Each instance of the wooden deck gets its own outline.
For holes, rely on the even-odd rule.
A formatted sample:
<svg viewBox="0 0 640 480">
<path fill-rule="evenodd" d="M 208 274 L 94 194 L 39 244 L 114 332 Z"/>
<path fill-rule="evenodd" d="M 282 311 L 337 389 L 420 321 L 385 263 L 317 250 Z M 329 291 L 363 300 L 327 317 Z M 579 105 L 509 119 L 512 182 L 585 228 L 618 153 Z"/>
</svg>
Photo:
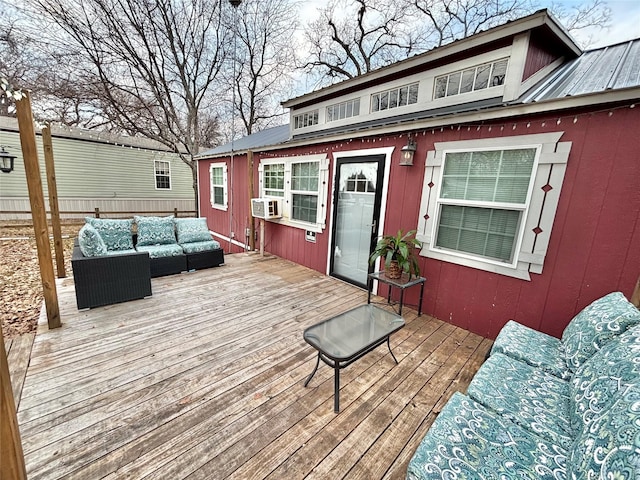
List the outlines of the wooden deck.
<svg viewBox="0 0 640 480">
<path fill-rule="evenodd" d="M 18 414 L 29 479 L 260 479 L 354 479 L 403 478 L 409 458 L 444 403 L 455 390 L 464 390 L 491 346 L 491 341 L 406 308 L 407 326 L 391 337 L 391 346 L 399 362 L 396 366 L 384 345 L 341 372 L 341 413 L 333 413 L 333 371 L 322 364 L 307 389 L 302 385 L 315 364 L 316 352 L 302 340 L 303 328 L 365 302 L 367 292 L 282 259 L 243 254 L 227 256 L 224 267 L 152 280 L 152 298 L 77 312 L 72 279 L 64 279 L 58 287 L 63 328 L 49 331 L 42 321 L 32 347 L 29 340 L 12 344 L 8 352 L 19 407 Z M 25 351 L 32 354 L 27 368 Z"/>
</svg>

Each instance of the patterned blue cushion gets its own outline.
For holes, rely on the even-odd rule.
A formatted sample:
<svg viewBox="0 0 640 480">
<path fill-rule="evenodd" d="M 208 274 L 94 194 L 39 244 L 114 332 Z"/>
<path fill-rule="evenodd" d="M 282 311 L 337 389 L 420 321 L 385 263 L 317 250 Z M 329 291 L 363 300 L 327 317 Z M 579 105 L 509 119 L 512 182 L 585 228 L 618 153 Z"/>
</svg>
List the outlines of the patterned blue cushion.
<svg viewBox="0 0 640 480">
<path fill-rule="evenodd" d="M 502 418 L 507 419 L 565 449 L 569 449 L 573 441 L 572 428 L 569 420 L 570 386 L 568 382 L 540 369 L 501 354 L 494 354 L 483 364 L 474 377 L 468 388 L 467 393 L 470 397 L 499 414 Z"/>
<path fill-rule="evenodd" d="M 637 480 L 640 476 L 640 385 L 636 384 L 627 388 L 616 396 L 614 403 L 593 421 L 583 434 L 577 438 L 573 448 L 569 454 L 569 471 L 571 480 Z"/>
<path fill-rule="evenodd" d="M 107 254 L 107 248 L 105 243 L 97 230 L 91 224 L 85 224 L 80 230 L 78 234 L 78 241 L 81 252 L 86 257 L 102 256 Z"/>
<path fill-rule="evenodd" d="M 156 217 L 134 216 L 137 227 L 138 236 L 137 239 L 137 245 L 142 246 L 176 244 L 174 216 L 162 217 Z"/>
<path fill-rule="evenodd" d="M 99 233 L 109 251 L 118 250 L 128 250 L 133 249 L 132 230 L 133 221 L 130 219 L 102 219 L 86 217 L 86 221 L 94 227 Z"/>
<path fill-rule="evenodd" d="M 188 243 L 181 244 L 182 247 L 185 253 L 195 253 L 215 250 L 220 248 L 220 244 L 216 241 L 212 240 L 205 241 Z"/>
<path fill-rule="evenodd" d="M 571 419 L 573 428 L 578 433 L 588 427 L 592 423 L 593 419 L 599 417 L 623 391 L 631 385 L 640 383 L 640 325 L 631 328 L 614 340 L 608 343 L 588 360 L 579 367 L 571 381 Z"/>
<path fill-rule="evenodd" d="M 176 256 L 183 254 L 183 249 L 177 244 L 169 244 L 165 245 L 142 245 L 144 246 L 137 245 L 136 248 L 139 251 L 144 251 L 149 253 L 150 258 L 158 258 Z"/>
<path fill-rule="evenodd" d="M 418 447 L 408 466 L 407 480 L 439 479 L 462 480 L 490 479 L 515 480 L 562 480 L 566 479 L 566 461 L 567 451 L 546 441 L 508 420 L 502 419 L 468 397 L 456 392 L 447 403 Z"/>
<path fill-rule="evenodd" d="M 613 292 L 593 302 L 572 319 L 562 335 L 562 341 L 565 352 L 565 360 L 569 369 L 574 371 L 598 350 L 615 336 L 621 334 L 631 326 L 640 323 L 640 312 L 634 305 L 629 302 L 621 292 Z"/>
<path fill-rule="evenodd" d="M 181 218 L 175 220 L 178 242 L 181 244 L 198 242 L 211 241 L 212 238 L 208 228 L 206 218 Z"/>
<path fill-rule="evenodd" d="M 493 345 L 491 353 L 501 353 L 544 370 L 564 379 L 568 379 L 572 372 L 567 369 L 563 346 L 559 339 L 527 327 L 510 319 L 501 330 Z"/>
</svg>

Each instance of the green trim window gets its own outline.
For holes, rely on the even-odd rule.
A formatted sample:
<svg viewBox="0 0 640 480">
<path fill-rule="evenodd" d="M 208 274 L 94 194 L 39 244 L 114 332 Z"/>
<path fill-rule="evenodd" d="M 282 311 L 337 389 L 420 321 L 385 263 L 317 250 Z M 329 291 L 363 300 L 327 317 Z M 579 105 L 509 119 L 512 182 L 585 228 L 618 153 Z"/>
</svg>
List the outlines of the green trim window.
<svg viewBox="0 0 640 480">
<path fill-rule="evenodd" d="M 418 99 L 418 83 L 404 86 L 371 95 L 371 111 L 373 112 L 385 110 L 413 104 L 417 103 Z"/>
<path fill-rule="evenodd" d="M 210 193 L 211 207 L 219 209 L 226 210 L 228 203 L 227 180 L 227 163 L 215 163 L 210 165 Z"/>
<path fill-rule="evenodd" d="M 497 61 L 480 65 L 467 69 L 458 71 L 442 76 L 436 77 L 435 84 L 434 98 L 436 99 L 485 89 L 504 84 L 508 62 L 508 59 L 502 59 Z"/>
<path fill-rule="evenodd" d="M 155 183 L 156 189 L 163 189 L 171 190 L 170 162 L 166 161 L 156 160 L 154 161 Z"/>
</svg>

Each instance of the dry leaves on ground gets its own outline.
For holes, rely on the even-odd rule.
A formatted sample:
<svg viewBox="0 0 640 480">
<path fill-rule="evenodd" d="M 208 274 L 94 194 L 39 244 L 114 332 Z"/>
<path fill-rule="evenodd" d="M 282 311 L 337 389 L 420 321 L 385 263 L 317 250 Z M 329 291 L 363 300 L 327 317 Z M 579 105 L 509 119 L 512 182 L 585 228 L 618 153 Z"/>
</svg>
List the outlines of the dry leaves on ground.
<svg viewBox="0 0 640 480">
<path fill-rule="evenodd" d="M 18 335 L 35 331 L 43 301 L 42 285 L 38 260 L 37 249 L 33 228 L 0 225 L 0 286 L 2 293 L 2 300 L 0 304 L 0 318 L 2 322 L 2 330 L 4 338 L 11 338 Z M 63 236 L 70 236 L 63 240 L 65 254 L 65 268 L 68 276 L 71 275 L 70 260 L 73 247 L 73 238 L 79 229 L 77 225 L 63 226 Z M 51 241 L 52 258 L 55 263 L 55 252 Z"/>
</svg>

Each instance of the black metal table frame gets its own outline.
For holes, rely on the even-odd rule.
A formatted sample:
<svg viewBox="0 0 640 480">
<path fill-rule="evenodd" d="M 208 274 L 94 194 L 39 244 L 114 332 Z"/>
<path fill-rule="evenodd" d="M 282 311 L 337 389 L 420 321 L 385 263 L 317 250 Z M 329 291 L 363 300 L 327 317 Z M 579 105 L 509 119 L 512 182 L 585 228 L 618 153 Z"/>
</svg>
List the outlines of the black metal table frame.
<svg viewBox="0 0 640 480">
<path fill-rule="evenodd" d="M 320 360 L 330 367 L 334 369 L 334 412 L 339 413 L 339 406 L 340 370 L 350 365 L 386 342 L 390 352 L 396 364 L 399 364 L 390 347 L 390 336 L 405 325 L 400 326 L 400 327 L 374 343 L 364 348 L 350 357 L 344 358 L 334 358 L 319 350 L 316 364 L 314 369 L 305 382 L 303 386 L 307 387 L 309 383 L 315 374 L 319 366 Z"/>
<path fill-rule="evenodd" d="M 422 303 L 426 278 L 422 277 L 417 277 L 413 280 L 403 283 L 400 282 L 401 278 L 396 280 L 385 277 L 383 272 L 375 272 L 368 274 L 367 288 L 368 292 L 367 304 L 371 304 L 371 294 L 374 280 L 389 285 L 389 289 L 387 297 L 387 304 L 390 304 L 391 300 L 391 292 L 393 287 L 400 288 L 400 297 L 398 314 L 402 315 L 403 302 L 405 289 L 409 288 L 413 286 L 420 285 L 420 294 L 418 306 L 418 316 L 421 316 L 422 310 Z"/>
</svg>

